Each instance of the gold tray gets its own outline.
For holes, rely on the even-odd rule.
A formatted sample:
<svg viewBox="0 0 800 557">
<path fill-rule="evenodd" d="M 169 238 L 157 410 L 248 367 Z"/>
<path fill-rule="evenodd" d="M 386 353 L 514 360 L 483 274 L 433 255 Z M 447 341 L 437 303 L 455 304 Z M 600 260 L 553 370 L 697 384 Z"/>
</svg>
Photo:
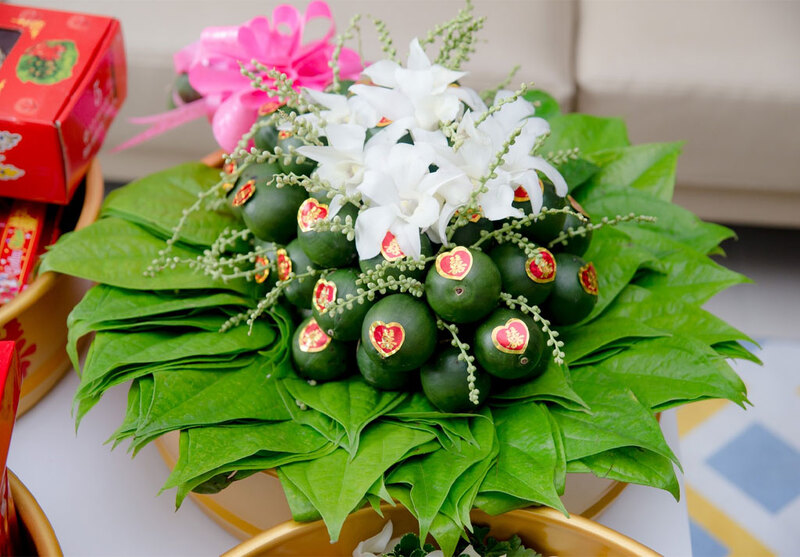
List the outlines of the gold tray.
<svg viewBox="0 0 800 557">
<path fill-rule="evenodd" d="M 43 511 L 33 496 L 16 476 L 8 469 L 8 477 L 11 494 L 18 516 L 21 529 L 22 547 L 18 549 L 17 554 L 24 555 L 38 555 L 44 557 L 64 557 L 52 527 Z"/>
<path fill-rule="evenodd" d="M 526 547 L 533 548 L 545 555 L 644 557 L 655 557 L 659 555 L 645 546 L 613 530 L 582 517 L 574 515 L 568 519 L 558 511 L 548 508 L 518 510 L 496 516 L 491 516 L 475 509 L 470 515 L 474 524 L 490 525 L 490 534 L 499 539 L 506 539 L 515 534 L 519 535 Z M 313 555 L 317 557 L 340 556 L 350 556 L 359 542 L 379 533 L 388 519 L 393 521 L 395 535 L 416 530 L 416 521 L 410 513 L 400 506 L 394 507 L 383 504 L 381 508 L 384 515 L 383 519 L 370 508 L 360 510 L 348 517 L 342 529 L 337 543 L 330 544 L 327 530 L 321 520 L 303 524 L 289 521 L 266 531 L 226 552 L 222 557 L 303 556 Z"/>
<path fill-rule="evenodd" d="M 0 340 L 15 340 L 23 376 L 18 413 L 19 417 L 32 407 L 52 389 L 65 372 L 72 367 L 65 350 L 67 339 L 67 316 L 89 288 L 90 282 L 78 278 L 49 272 L 37 277 L 28 288 L 13 300 L 0 308 Z M 86 185 L 82 208 L 75 229 L 83 228 L 95 221 L 100 210 L 104 194 L 104 183 L 99 163 L 95 158 L 90 165 L 86 178 Z"/>
</svg>

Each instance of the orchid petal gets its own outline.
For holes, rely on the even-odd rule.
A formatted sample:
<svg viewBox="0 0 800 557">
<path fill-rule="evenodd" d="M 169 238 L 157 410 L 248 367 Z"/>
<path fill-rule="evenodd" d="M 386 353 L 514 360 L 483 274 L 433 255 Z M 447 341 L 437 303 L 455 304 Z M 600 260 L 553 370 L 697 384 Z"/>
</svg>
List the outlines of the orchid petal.
<svg viewBox="0 0 800 557">
<path fill-rule="evenodd" d="M 376 256 L 380 251 L 382 241 L 390 227 L 395 222 L 396 214 L 394 207 L 373 207 L 364 211 L 359 214 L 355 224 L 356 236 L 356 246 L 360 260 L 369 259 Z"/>
</svg>

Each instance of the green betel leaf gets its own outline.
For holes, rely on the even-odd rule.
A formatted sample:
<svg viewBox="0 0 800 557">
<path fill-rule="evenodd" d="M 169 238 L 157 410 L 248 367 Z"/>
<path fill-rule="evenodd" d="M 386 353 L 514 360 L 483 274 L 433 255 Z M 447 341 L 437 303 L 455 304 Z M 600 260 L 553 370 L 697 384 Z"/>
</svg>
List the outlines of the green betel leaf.
<svg viewBox="0 0 800 557">
<path fill-rule="evenodd" d="M 646 194 L 651 199 L 656 198 L 668 203 L 672 198 L 675 181 L 676 162 L 682 148 L 682 143 L 656 143 L 632 146 L 599 145 L 599 148 L 587 156 L 588 160 L 602 168 L 591 180 L 580 188 L 576 195 L 601 198 L 615 190 L 626 189 L 626 193 L 632 188 Z M 595 216 L 590 210 L 589 215 Z"/>
<path fill-rule="evenodd" d="M 590 412 L 576 412 L 553 406 L 550 411 L 560 426 L 563 437 L 567 461 L 577 460 L 609 450 L 624 447 L 642 447 L 677 462 L 676 458 L 666 443 L 660 428 L 649 407 L 642 404 L 631 390 L 615 376 L 589 366 L 575 369 L 572 374 L 573 387 L 589 406 Z"/>
<path fill-rule="evenodd" d="M 237 420 L 279 421 L 292 418 L 285 407 L 276 386 L 277 379 L 268 377 L 275 369 L 264 357 L 249 357 L 249 364 L 237 369 L 232 366 L 221 371 L 203 370 L 163 371 L 153 373 L 155 393 L 148 413 L 140 418 L 135 432 L 137 437 L 151 438 L 172 430 L 215 424 Z"/>
<path fill-rule="evenodd" d="M 212 292 L 180 291 L 176 292 L 132 290 L 112 287 L 104 284 L 98 284 L 91 288 L 80 302 L 72 311 L 68 318 L 68 326 L 80 322 L 97 323 L 107 321 L 122 321 L 208 308 L 249 306 L 250 302 L 247 298 L 230 292 Z"/>
<path fill-rule="evenodd" d="M 43 257 L 40 272 L 53 271 L 123 288 L 142 290 L 177 290 L 206 289 L 229 290 L 248 295 L 252 289 L 252 284 L 241 279 L 225 282 L 213 279 L 184 265 L 158 272 L 153 277 L 145 276 L 145 272 L 166 245 L 164 241 L 153 236 L 139 226 L 118 218 L 105 218 L 87 227 L 64 235 Z M 199 253 L 177 245 L 173 247 L 172 256 L 182 259 L 195 259 Z"/>
<path fill-rule="evenodd" d="M 550 121 L 552 118 L 561 114 L 558 102 L 547 92 L 537 89 L 533 89 L 525 92 L 523 98 L 527 101 L 534 104 L 536 117 L 543 118 Z"/>
<path fill-rule="evenodd" d="M 732 341 L 724 341 L 713 344 L 711 346 L 714 351 L 722 356 L 732 359 L 743 359 L 762 365 L 763 362 L 749 350 L 739 342 L 731 340 Z"/>
<path fill-rule="evenodd" d="M 581 158 L 589 158 L 590 162 L 594 162 L 589 155 L 598 151 L 613 148 L 624 148 L 630 145 L 627 134 L 626 126 L 623 120 L 618 118 L 608 118 L 574 113 L 570 114 L 560 114 L 549 119 L 551 134 L 540 151 L 545 153 L 578 148 Z"/>
<path fill-rule="evenodd" d="M 606 311 L 601 318 L 615 319 L 621 317 L 633 320 L 663 331 L 685 335 L 709 345 L 739 340 L 753 342 L 749 337 L 702 308 L 687 303 L 662 290 L 650 290 L 634 284 L 629 284 Z"/>
<path fill-rule="evenodd" d="M 621 341 L 625 344 L 632 344 L 643 338 L 666 336 L 670 334 L 653 328 L 639 321 L 623 317 L 608 316 L 604 314 L 583 326 L 565 330 L 561 338 L 569 348 L 566 358 L 566 363 L 571 365 L 592 354 L 609 347 L 613 342 L 618 346 Z"/>
<path fill-rule="evenodd" d="M 630 483 L 645 485 L 662 489 L 672 494 L 676 500 L 680 500 L 680 489 L 672 461 L 654 452 L 637 447 L 624 447 L 593 455 L 577 461 L 570 462 L 568 466 L 568 472 L 583 472 L 592 473 L 599 477 Z"/>
<path fill-rule="evenodd" d="M 547 354 L 548 360 L 547 367 L 542 375 L 532 381 L 511 387 L 492 396 L 500 404 L 516 404 L 519 400 L 551 402 L 572 410 L 579 411 L 587 408 L 586 404 L 572 388 L 565 368 L 557 364 Z"/>
<path fill-rule="evenodd" d="M 696 252 L 682 244 L 663 239 L 663 243 L 669 243 L 673 249 L 671 253 L 661 256 L 660 263 L 665 272 L 661 273 L 648 273 L 636 279 L 636 284 L 665 296 L 681 300 L 688 304 L 701 305 L 718 293 L 731 286 L 751 281 L 744 276 L 719 265 L 707 257 Z"/>
<path fill-rule="evenodd" d="M 220 180 L 220 171 L 200 163 L 186 163 L 145 177 L 113 191 L 109 194 L 104 203 L 101 216 L 106 217 L 118 217 L 140 225 L 165 238 L 172 236 L 172 230 L 181 218 L 184 210 L 192 205 L 197 199 L 198 194 L 206 191 Z M 210 246 L 226 228 L 238 229 L 243 226 L 233 214 L 216 211 L 200 210 L 189 213 L 181 229 L 179 238 L 183 242 L 199 246 Z"/>
<path fill-rule="evenodd" d="M 406 393 L 379 391 L 368 385 L 359 376 L 337 381 L 328 382 L 312 386 L 307 381 L 294 377 L 290 377 L 284 380 L 284 385 L 292 396 L 312 408 L 327 415 L 342 425 L 347 433 L 348 443 L 348 450 L 352 455 L 357 452 L 361 432 L 368 423 L 393 409 L 405 399 Z"/>
<path fill-rule="evenodd" d="M 508 512 L 517 509 L 531 506 L 529 501 L 509 495 L 505 493 L 491 491 L 479 492 L 475 500 L 475 507 L 489 514 L 494 516 Z"/>
<path fill-rule="evenodd" d="M 604 310 L 631 280 L 639 269 L 649 262 L 654 259 L 653 254 L 632 242 L 629 236 L 618 230 L 611 228 L 603 228 L 595 232 L 590 247 L 584 256 L 584 260 L 593 263 L 597 271 L 598 281 L 598 301 L 590 314 L 583 322 L 590 321 Z"/>
<path fill-rule="evenodd" d="M 123 440 L 130 437 L 134 434 L 139 421 L 140 411 L 140 384 L 145 378 L 139 378 L 131 383 L 128 393 L 125 418 L 118 428 L 109 438 L 106 443 L 113 442 L 112 448 L 115 448 Z"/>
<path fill-rule="evenodd" d="M 559 462 L 558 450 L 554 440 L 547 409 L 543 404 L 527 402 L 507 408 L 496 409 L 494 415 L 499 447 L 497 462 L 489 471 L 480 487 L 480 492 L 501 492 L 526 501 L 530 504 L 544 504 L 566 512 L 556 490 L 556 484 L 562 482 L 555 477 Z"/>
<path fill-rule="evenodd" d="M 464 526 L 450 517 L 439 512 L 432 522 L 430 532 L 437 542 L 444 555 L 453 555 L 459 542 L 465 535 L 464 530 Z"/>
<path fill-rule="evenodd" d="M 457 479 L 472 466 L 490 457 L 494 442 L 494 429 L 488 409 L 483 409 L 483 415 L 489 419 L 477 419 L 472 421 L 472 431 L 478 445 L 463 444 L 460 451 L 438 450 L 423 456 L 407 460 L 396 468 L 386 480 L 388 484 L 407 484 L 410 488 L 410 495 L 415 511 L 415 515 L 419 521 L 420 537 L 424 539 L 434 519 L 444 503 Z"/>
<path fill-rule="evenodd" d="M 432 440 L 434 436 L 429 433 L 386 422 L 378 422 L 366 428 L 363 433 L 358 451 L 352 459 L 346 450 L 338 449 L 329 455 L 319 459 L 287 465 L 280 468 L 285 477 L 305 495 L 324 518 L 332 542 L 336 541 L 345 518 L 358 506 L 374 482 L 392 465 L 413 455 L 414 450 Z"/>
<path fill-rule="evenodd" d="M 304 454 L 312 453 L 330 445 L 328 441 L 311 428 L 289 421 L 282 421 L 248 425 L 229 425 L 193 428 L 183 432 L 181 436 L 186 438 L 185 447 L 181 445 L 178 462 L 162 489 L 170 489 L 232 462 L 266 451 L 271 453 Z"/>
<path fill-rule="evenodd" d="M 87 355 L 82 372 L 81 383 L 75 398 L 88 394 L 97 394 L 119 371 L 127 366 L 152 366 L 160 362 L 177 362 L 183 359 L 195 357 L 207 357 L 217 355 L 233 355 L 266 348 L 275 340 L 275 328 L 261 319 L 255 323 L 251 334 L 247 326 L 240 326 L 221 334 L 215 332 L 199 331 L 195 332 L 185 331 L 160 330 L 131 333 L 115 331 L 101 331 L 97 333 Z"/>
<path fill-rule="evenodd" d="M 279 467 L 277 473 L 292 514 L 294 520 L 300 522 L 308 522 L 321 519 L 322 517 L 311 501 L 295 484 L 290 481 Z"/>
<path fill-rule="evenodd" d="M 726 398 L 742 406 L 746 400 L 746 387 L 726 361 L 707 345 L 688 336 L 676 335 L 671 337 L 643 340 L 627 350 L 603 361 L 599 366 L 603 373 L 612 373 L 629 387 L 643 403 L 654 409 L 662 410 L 679 403 L 706 398 Z M 580 371 L 585 374 L 591 374 L 592 370 Z"/>
<path fill-rule="evenodd" d="M 629 189 L 606 191 L 601 188 L 588 191 L 583 187 L 575 196 L 595 222 L 603 217 L 613 218 L 617 215 L 633 214 L 652 216 L 657 219 L 655 223 L 620 224 L 618 228 L 644 247 L 658 255 L 669 252 L 669 248 L 661 244 L 661 240 L 666 235 L 666 241 L 671 240 L 685 244 L 701 254 L 706 254 L 724 240 L 735 235 L 730 229 L 719 225 L 704 222 L 688 211 L 667 201 L 655 199 L 648 194 Z M 656 235 L 651 232 L 661 233 Z"/>
</svg>

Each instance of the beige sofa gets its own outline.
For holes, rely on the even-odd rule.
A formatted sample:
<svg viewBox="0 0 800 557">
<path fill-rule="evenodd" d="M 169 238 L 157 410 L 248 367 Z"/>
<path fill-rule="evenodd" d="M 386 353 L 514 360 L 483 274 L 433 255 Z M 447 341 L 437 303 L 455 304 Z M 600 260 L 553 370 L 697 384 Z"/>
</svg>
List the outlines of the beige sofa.
<svg viewBox="0 0 800 557">
<path fill-rule="evenodd" d="M 679 166 L 676 200 L 706 218 L 728 223 L 800 227 L 800 0 L 475 0 L 476 11 L 489 17 L 478 54 L 470 64 L 470 84 L 479 88 L 499 83 L 514 64 L 522 64 L 518 79 L 531 80 L 554 94 L 567 109 L 626 118 L 633 142 L 686 140 Z M 199 121 L 128 151 L 112 155 L 107 150 L 137 132 L 124 118 L 162 111 L 171 76 L 171 53 L 195 39 L 204 26 L 235 24 L 271 10 L 278 2 L 231 0 L 142 0 L 124 2 L 107 0 L 73 0 L 70 9 L 114 15 L 122 20 L 129 56 L 130 93 L 125 109 L 111 131 L 101 158 L 108 179 L 127 180 L 165 166 L 201 156 L 215 147 L 206 123 Z M 403 57 L 409 39 L 455 13 L 463 3 L 459 0 L 330 0 L 341 29 L 355 12 L 371 13 L 387 21 Z M 363 50 L 376 58 L 380 54 L 374 34 L 365 28 Z M 62 0 L 29 0 L 41 6 L 64 7 Z"/>
</svg>

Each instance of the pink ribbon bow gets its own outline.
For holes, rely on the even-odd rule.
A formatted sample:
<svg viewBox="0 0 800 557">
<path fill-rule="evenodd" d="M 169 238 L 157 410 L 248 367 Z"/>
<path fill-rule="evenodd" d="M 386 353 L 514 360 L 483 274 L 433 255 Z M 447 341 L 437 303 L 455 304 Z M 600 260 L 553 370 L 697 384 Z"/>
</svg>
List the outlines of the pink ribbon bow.
<svg viewBox="0 0 800 557">
<path fill-rule="evenodd" d="M 257 17 L 240 26 L 210 27 L 203 31 L 199 40 L 180 50 L 173 58 L 176 73 L 187 73 L 189 83 L 203 98 L 157 115 L 131 119 L 132 123 L 150 125 L 149 129 L 117 147 L 115 151 L 130 147 L 201 116 L 208 116 L 214 136 L 219 145 L 228 152 L 232 151 L 243 134 L 249 130 L 259 115 L 259 108 L 278 101 L 266 92 L 253 88 L 249 79 L 241 74 L 240 61 L 250 70 L 255 69 L 251 61 L 256 60 L 265 66 L 279 70 L 291 78 L 295 89 L 303 87 L 322 91 L 332 80 L 332 71 L 328 64 L 335 46 L 330 40 L 335 32 L 335 25 L 327 2 L 316 0 L 309 4 L 304 15 L 291 5 L 280 5 L 273 10 L 271 23 L 265 16 Z M 357 79 L 362 69 L 362 63 L 357 53 L 350 49 L 342 49 L 339 59 L 340 79 Z M 329 25 L 322 39 L 303 44 L 303 32 L 308 22 L 318 18 L 324 19 Z M 265 76 L 265 83 L 275 83 Z"/>
</svg>

